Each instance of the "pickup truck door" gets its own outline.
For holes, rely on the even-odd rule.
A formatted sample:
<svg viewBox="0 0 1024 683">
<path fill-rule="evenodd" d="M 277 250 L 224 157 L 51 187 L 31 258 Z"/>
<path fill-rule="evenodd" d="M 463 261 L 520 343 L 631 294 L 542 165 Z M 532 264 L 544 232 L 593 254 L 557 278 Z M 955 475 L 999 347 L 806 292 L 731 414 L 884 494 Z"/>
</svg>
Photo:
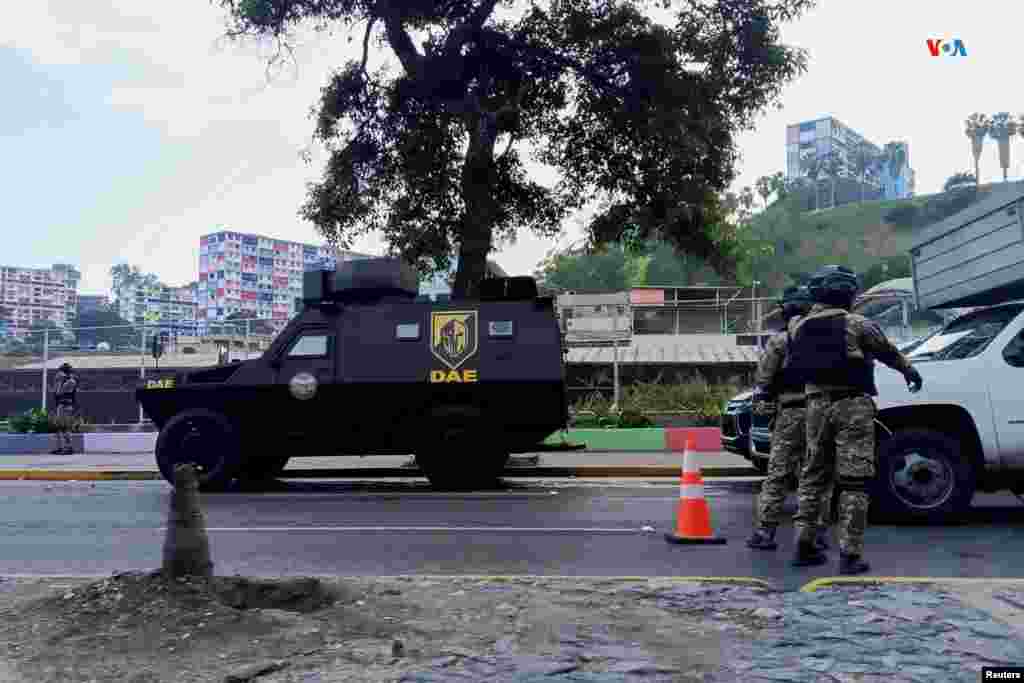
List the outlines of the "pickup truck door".
<svg viewBox="0 0 1024 683">
<path fill-rule="evenodd" d="M 1015 468 L 1024 468 L 1024 392 L 1020 389 L 1024 382 L 1024 329 L 1021 329 L 1000 351 L 998 355 L 992 355 L 997 366 L 991 370 L 990 388 L 994 423 L 999 445 L 1000 459 L 1004 467 Z"/>
<path fill-rule="evenodd" d="M 331 419 L 331 402 L 335 399 L 338 346 L 335 331 L 328 326 L 315 325 L 301 327 L 276 359 L 275 392 L 281 420 L 282 431 L 289 435 L 308 437 L 322 436 L 328 432 L 336 419 Z"/>
</svg>

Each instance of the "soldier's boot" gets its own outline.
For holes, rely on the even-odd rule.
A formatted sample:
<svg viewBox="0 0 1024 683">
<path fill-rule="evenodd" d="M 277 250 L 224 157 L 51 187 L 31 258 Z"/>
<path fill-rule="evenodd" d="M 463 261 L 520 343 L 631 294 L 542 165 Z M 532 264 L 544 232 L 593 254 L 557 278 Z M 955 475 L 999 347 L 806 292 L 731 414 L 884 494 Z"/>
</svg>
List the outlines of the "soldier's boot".
<svg viewBox="0 0 1024 683">
<path fill-rule="evenodd" d="M 864 573 L 870 571 L 870 565 L 862 559 L 860 555 L 841 553 L 840 560 L 839 573 L 843 575 L 854 575 Z"/>
<path fill-rule="evenodd" d="M 798 535 L 796 549 L 792 565 L 797 567 L 818 566 L 827 563 L 828 559 L 824 552 L 818 548 L 816 543 L 817 531 L 813 530 L 808 533 L 805 532 Z"/>
<path fill-rule="evenodd" d="M 773 528 L 757 528 L 746 542 L 747 546 L 753 549 L 766 550 L 775 550 L 778 546 L 774 539 L 777 530 Z"/>
<path fill-rule="evenodd" d="M 823 552 L 828 550 L 830 547 L 828 536 L 829 536 L 829 527 L 822 527 L 817 530 L 816 538 L 814 542 L 815 546 L 818 550 Z"/>
</svg>

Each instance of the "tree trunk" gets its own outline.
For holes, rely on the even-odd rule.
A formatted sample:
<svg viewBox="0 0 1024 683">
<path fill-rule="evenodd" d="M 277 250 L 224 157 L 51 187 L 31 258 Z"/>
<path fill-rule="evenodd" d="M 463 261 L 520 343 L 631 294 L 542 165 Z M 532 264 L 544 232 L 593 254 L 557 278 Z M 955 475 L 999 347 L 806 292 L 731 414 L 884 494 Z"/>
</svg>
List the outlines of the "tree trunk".
<svg viewBox="0 0 1024 683">
<path fill-rule="evenodd" d="M 176 578 L 184 576 L 197 576 L 208 577 L 212 575 L 213 568 L 204 518 L 199 503 L 198 481 L 195 467 L 189 463 L 175 466 L 175 483 L 167 523 L 167 529 L 163 551 L 163 563 L 162 574 L 164 578 Z"/>
<path fill-rule="evenodd" d="M 465 206 L 459 242 L 458 265 L 452 294 L 452 298 L 473 298 L 477 296 L 480 283 L 486 274 L 487 258 L 492 246 L 492 234 L 496 211 L 494 195 L 494 153 L 497 136 L 496 116 L 489 112 L 481 112 L 475 116 L 475 124 L 471 129 L 469 145 L 461 176 L 461 190 Z"/>
</svg>

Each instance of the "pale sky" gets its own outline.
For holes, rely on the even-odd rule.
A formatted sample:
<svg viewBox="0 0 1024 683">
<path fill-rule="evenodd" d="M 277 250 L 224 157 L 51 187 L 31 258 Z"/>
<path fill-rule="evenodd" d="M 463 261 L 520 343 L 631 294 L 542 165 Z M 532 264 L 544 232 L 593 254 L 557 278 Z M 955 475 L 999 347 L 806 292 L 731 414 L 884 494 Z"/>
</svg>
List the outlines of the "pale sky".
<svg viewBox="0 0 1024 683">
<path fill-rule="evenodd" d="M 297 241 L 322 242 L 312 226 L 296 216 L 305 196 L 305 183 L 320 176 L 323 152 L 308 166 L 298 155 L 311 144 L 310 110 L 330 72 L 356 50 L 341 34 L 306 39 L 296 54 L 298 65 L 268 80 L 261 52 L 221 41 L 224 15 L 218 4 L 205 0 L 162 2 L 151 0 L 37 0 L 20 4 L 17 19 L 0 23 L 0 82 L 4 83 L 4 103 L 0 111 L 0 148 L 5 162 L 0 177 L 4 204 L 2 264 L 44 268 L 57 261 L 77 264 L 83 275 L 80 293 L 100 293 L 108 290 L 110 265 L 125 260 L 175 286 L 197 278 L 198 237 L 221 227 Z M 784 41 L 810 51 L 809 72 L 785 89 L 781 111 L 771 110 L 739 140 L 742 156 L 736 188 L 784 168 L 786 124 L 833 115 L 877 144 L 907 139 L 920 193 L 935 192 L 953 172 L 973 169 L 962 121 L 973 111 L 1024 113 L 1024 95 L 1018 87 L 1020 12 L 1004 0 L 976 0 L 972 3 L 825 0 L 800 21 L 783 27 Z M 492 255 L 510 274 L 529 274 L 554 243 L 523 232 L 517 244 Z M 930 57 L 927 38 L 961 38 L 967 57 Z M 982 163 L 982 182 L 1001 179 L 996 146 L 988 140 Z M 1024 175 L 1024 137 L 1013 142 L 1010 178 Z M 370 237 L 352 245 L 357 250 L 381 254 L 384 245 Z M 561 244 L 580 237 L 579 227 L 569 221 Z M 380 64 L 388 55 L 374 54 L 370 65 Z"/>
</svg>

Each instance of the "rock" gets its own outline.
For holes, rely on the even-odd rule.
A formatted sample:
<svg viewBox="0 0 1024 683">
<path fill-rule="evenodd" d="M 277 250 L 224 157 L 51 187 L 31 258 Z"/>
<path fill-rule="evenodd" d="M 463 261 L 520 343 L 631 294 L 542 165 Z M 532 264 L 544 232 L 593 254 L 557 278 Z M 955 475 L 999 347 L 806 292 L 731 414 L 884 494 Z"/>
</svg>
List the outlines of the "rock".
<svg viewBox="0 0 1024 683">
<path fill-rule="evenodd" d="M 454 663 L 459 659 L 453 656 L 446 656 L 433 659 L 427 664 L 433 668 L 443 668 L 449 666 Z"/>
<path fill-rule="evenodd" d="M 766 607 L 761 607 L 756 609 L 752 612 L 753 616 L 760 618 L 771 619 L 780 619 L 783 617 L 783 613 L 778 610 Z"/>
<path fill-rule="evenodd" d="M 391 648 L 391 656 L 395 658 L 400 658 L 404 655 L 405 649 L 404 643 L 400 640 L 397 639 L 392 641 Z"/>
<path fill-rule="evenodd" d="M 289 663 L 281 661 L 271 661 L 269 660 L 245 666 L 227 675 L 224 680 L 224 683 L 247 683 L 261 676 L 279 671 L 287 667 Z"/>
</svg>

